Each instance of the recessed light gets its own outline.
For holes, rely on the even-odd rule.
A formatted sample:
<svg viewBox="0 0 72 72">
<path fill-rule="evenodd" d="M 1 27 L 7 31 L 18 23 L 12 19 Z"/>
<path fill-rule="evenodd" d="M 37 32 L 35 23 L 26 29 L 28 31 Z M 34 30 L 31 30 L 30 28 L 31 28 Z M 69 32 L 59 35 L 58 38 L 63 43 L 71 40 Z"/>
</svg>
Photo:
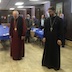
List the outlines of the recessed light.
<svg viewBox="0 0 72 72">
<path fill-rule="evenodd" d="M 16 8 L 24 8 L 24 6 L 19 6 Z"/>
<path fill-rule="evenodd" d="M 50 1 L 45 1 L 41 3 L 44 3 L 42 4 L 50 3 Z"/>
<path fill-rule="evenodd" d="M 11 8 L 8 10 L 14 10 L 16 8 Z"/>
<path fill-rule="evenodd" d="M 40 1 L 38 0 L 28 0 L 31 1 Z"/>
<path fill-rule="evenodd" d="M 25 3 L 23 2 L 19 2 L 15 3 L 15 5 L 23 5 Z"/>
<path fill-rule="evenodd" d="M 0 2 L 1 4 L 1 0 L 0 0 Z"/>
<path fill-rule="evenodd" d="M 40 1 L 38 0 L 28 0 L 31 1 Z"/>
</svg>

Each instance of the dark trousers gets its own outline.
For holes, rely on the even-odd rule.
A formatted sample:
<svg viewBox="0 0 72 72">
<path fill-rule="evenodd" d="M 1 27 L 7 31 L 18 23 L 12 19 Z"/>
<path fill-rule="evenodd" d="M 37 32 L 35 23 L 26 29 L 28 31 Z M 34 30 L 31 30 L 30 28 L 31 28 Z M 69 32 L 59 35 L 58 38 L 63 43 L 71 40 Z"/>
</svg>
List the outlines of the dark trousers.
<svg viewBox="0 0 72 72">
<path fill-rule="evenodd" d="M 44 29 L 44 26 L 41 26 L 40 29 Z"/>
<path fill-rule="evenodd" d="M 26 41 L 30 42 L 30 30 L 27 30 L 25 38 L 25 43 Z"/>
<path fill-rule="evenodd" d="M 30 42 L 30 37 L 28 36 L 25 37 L 25 43 L 26 41 Z"/>
</svg>

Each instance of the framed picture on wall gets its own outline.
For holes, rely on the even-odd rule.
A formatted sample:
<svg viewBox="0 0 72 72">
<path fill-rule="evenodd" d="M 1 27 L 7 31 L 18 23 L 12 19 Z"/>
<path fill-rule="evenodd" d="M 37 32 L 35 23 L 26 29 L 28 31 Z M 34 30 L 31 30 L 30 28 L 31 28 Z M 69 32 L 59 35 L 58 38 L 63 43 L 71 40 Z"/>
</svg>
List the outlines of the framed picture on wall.
<svg viewBox="0 0 72 72">
<path fill-rule="evenodd" d="M 63 13 L 63 3 L 61 2 L 59 3 L 57 3 L 56 6 L 56 12 L 58 16 L 62 13 Z"/>
</svg>

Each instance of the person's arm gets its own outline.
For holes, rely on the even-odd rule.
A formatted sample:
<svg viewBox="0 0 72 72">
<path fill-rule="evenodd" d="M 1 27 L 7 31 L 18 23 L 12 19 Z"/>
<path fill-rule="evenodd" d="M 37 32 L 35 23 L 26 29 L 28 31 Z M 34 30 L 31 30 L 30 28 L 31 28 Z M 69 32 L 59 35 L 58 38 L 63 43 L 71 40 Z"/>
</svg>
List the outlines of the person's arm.
<svg viewBox="0 0 72 72">
<path fill-rule="evenodd" d="M 12 41 L 13 33 L 13 21 L 15 20 L 11 19 L 10 24 L 9 34 L 10 36 L 10 41 Z"/>
<path fill-rule="evenodd" d="M 27 30 L 30 30 L 32 26 L 32 23 L 30 18 L 29 23 L 29 29 Z"/>
<path fill-rule="evenodd" d="M 62 44 L 63 34 L 64 29 L 63 28 L 63 20 L 61 19 L 59 19 L 59 32 L 58 37 L 57 44 L 60 45 Z"/>
<path fill-rule="evenodd" d="M 38 28 L 40 23 L 38 19 L 37 20 L 37 26 Z"/>
<path fill-rule="evenodd" d="M 12 31 L 13 27 L 12 29 L 13 25 L 12 27 L 13 21 L 12 23 L 13 20 L 13 18 L 10 22 L 10 26 L 9 33 L 11 39 L 12 35 Z"/>
<path fill-rule="evenodd" d="M 46 21 L 48 20 L 45 20 L 44 23 L 44 30 L 43 41 L 44 43 L 46 40 Z"/>
</svg>

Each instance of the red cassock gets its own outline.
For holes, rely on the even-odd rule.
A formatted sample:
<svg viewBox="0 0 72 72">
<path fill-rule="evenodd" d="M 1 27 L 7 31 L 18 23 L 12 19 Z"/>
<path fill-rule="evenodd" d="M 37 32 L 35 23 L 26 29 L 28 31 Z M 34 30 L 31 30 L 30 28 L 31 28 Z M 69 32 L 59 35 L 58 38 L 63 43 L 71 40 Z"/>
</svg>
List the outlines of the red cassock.
<svg viewBox="0 0 72 72">
<path fill-rule="evenodd" d="M 11 40 L 11 45 L 10 54 L 11 56 L 14 60 L 18 60 L 22 59 L 23 56 L 24 58 L 25 52 L 24 39 L 23 41 L 20 37 L 19 39 L 18 32 L 18 30 L 15 31 L 14 29 L 15 27 L 15 23 L 13 22 L 11 22 L 12 26 L 11 24 L 12 27 L 10 31 L 10 36 L 12 37 Z M 26 26 L 24 20 L 23 21 L 23 27 L 22 36 L 25 36 L 26 30 Z"/>
</svg>

